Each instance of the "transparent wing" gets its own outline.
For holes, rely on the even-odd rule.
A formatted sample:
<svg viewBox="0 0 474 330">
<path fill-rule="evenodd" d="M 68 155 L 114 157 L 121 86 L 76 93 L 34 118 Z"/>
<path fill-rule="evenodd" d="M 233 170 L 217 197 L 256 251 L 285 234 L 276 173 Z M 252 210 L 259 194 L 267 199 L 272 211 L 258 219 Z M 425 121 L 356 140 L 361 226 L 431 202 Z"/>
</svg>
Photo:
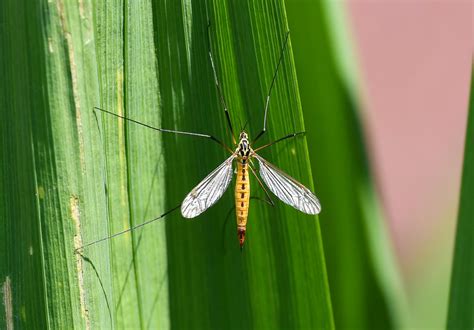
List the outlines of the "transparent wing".
<svg viewBox="0 0 474 330">
<path fill-rule="evenodd" d="M 263 180 L 271 191 L 281 200 L 285 203 L 307 214 L 318 214 L 321 210 L 321 206 L 319 201 L 315 195 L 310 190 L 282 171 L 255 153 L 254 156 L 259 162 L 259 173 Z"/>
<path fill-rule="evenodd" d="M 181 208 L 182 216 L 186 218 L 193 218 L 199 215 L 217 202 L 217 200 L 221 197 L 228 187 L 232 178 L 232 162 L 236 155 L 232 155 L 196 186 L 186 197 L 182 203 Z"/>
</svg>

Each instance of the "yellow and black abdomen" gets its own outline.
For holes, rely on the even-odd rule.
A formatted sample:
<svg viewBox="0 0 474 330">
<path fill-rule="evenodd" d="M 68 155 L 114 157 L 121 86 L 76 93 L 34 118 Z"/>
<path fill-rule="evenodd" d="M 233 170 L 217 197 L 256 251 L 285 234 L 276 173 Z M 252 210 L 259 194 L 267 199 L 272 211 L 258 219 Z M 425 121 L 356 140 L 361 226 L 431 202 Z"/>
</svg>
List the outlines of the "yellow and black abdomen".
<svg viewBox="0 0 474 330">
<path fill-rule="evenodd" d="M 239 159 L 237 162 L 237 172 L 235 192 L 236 214 L 237 226 L 239 242 L 242 248 L 245 238 L 246 226 L 247 222 L 249 206 L 250 194 L 250 183 L 248 169 L 248 162 L 244 159 Z"/>
</svg>

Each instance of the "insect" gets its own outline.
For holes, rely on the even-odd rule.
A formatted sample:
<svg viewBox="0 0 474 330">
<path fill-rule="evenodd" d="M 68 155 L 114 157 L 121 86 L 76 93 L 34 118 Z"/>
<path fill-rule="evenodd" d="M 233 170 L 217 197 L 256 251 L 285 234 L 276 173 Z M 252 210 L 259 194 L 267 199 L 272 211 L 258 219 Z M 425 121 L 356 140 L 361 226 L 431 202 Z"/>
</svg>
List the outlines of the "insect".
<svg viewBox="0 0 474 330">
<path fill-rule="evenodd" d="M 237 231 L 240 247 L 244 245 L 250 198 L 250 191 L 249 168 L 258 180 L 252 160 L 255 159 L 259 162 L 260 176 L 271 191 L 282 201 L 307 214 L 318 214 L 321 209 L 318 199 L 310 190 L 260 156 L 255 152 L 271 144 L 253 150 L 250 145 L 247 133 L 243 131 L 239 136 L 239 142 L 237 148 L 228 159 L 227 159 L 194 188 L 186 197 L 181 205 L 181 213 L 186 218 L 193 218 L 199 215 L 217 202 L 229 186 L 232 178 L 232 164 L 235 159 L 237 164 L 235 192 L 235 204 L 237 227 Z M 262 183 L 258 181 L 264 190 L 268 194 Z"/>
<path fill-rule="evenodd" d="M 274 205 L 269 193 L 263 183 L 267 186 L 272 193 L 285 203 L 306 214 L 318 214 L 321 210 L 320 202 L 310 190 L 275 166 L 260 156 L 257 152 L 284 140 L 305 134 L 301 132 L 289 134 L 274 141 L 253 149 L 252 145 L 266 132 L 266 126 L 270 97 L 285 50 L 288 42 L 289 32 L 287 33 L 265 102 L 263 128 L 253 141 L 250 141 L 248 133 L 243 129 L 236 141 L 227 105 L 218 79 L 211 49 L 208 24 L 208 34 L 209 56 L 218 95 L 226 116 L 227 125 L 235 149 L 232 149 L 218 139 L 211 135 L 198 133 L 173 130 L 154 127 L 129 118 L 124 117 L 100 108 L 96 109 L 114 116 L 161 132 L 185 135 L 210 139 L 223 147 L 232 154 L 198 184 L 184 199 L 180 206 L 175 207 L 161 216 L 105 238 L 86 244 L 82 248 L 125 233 L 143 226 L 162 218 L 180 207 L 182 216 L 186 218 L 195 218 L 215 204 L 223 195 L 229 186 L 233 175 L 233 163 L 236 162 L 235 208 L 237 227 L 237 234 L 241 250 L 244 245 L 249 208 L 250 196 L 250 173 L 252 173 L 266 194 L 267 202 Z M 261 181 L 257 175 L 254 160 L 258 162 Z"/>
</svg>

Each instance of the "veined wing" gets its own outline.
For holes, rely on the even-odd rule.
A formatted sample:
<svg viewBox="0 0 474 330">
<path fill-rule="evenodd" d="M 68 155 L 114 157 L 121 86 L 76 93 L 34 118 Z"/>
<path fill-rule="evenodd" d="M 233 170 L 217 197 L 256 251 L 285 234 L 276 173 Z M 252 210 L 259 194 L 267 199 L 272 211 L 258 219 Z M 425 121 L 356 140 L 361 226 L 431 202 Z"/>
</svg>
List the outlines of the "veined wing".
<svg viewBox="0 0 474 330">
<path fill-rule="evenodd" d="M 321 206 L 319 201 L 315 195 L 310 190 L 294 179 L 255 153 L 253 156 L 259 161 L 259 173 L 263 180 L 271 191 L 281 200 L 285 203 L 307 214 L 318 214 L 321 210 Z"/>
<path fill-rule="evenodd" d="M 214 205 L 227 189 L 232 179 L 232 162 L 236 155 L 232 155 L 219 166 L 197 185 L 186 197 L 182 203 L 181 208 L 182 216 L 186 218 L 193 218 L 199 215 L 213 205 Z"/>
</svg>

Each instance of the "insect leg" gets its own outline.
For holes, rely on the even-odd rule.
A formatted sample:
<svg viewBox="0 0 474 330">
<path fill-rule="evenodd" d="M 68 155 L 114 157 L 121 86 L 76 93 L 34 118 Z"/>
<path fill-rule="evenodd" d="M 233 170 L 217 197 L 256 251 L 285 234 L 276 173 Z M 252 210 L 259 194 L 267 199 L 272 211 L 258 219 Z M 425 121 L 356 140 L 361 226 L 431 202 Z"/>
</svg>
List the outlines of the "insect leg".
<svg viewBox="0 0 474 330">
<path fill-rule="evenodd" d="M 272 206 L 275 206 L 275 204 L 272 199 L 270 195 L 265 187 L 258 176 L 257 175 L 255 170 L 254 167 L 253 161 L 250 159 L 249 158 L 250 162 L 249 167 L 257 180 L 257 181 L 265 193 L 265 194 L 267 198 L 266 202 Z"/>
<path fill-rule="evenodd" d="M 266 144 L 255 149 L 254 148 L 254 152 L 257 152 L 263 149 L 271 146 L 277 143 L 287 139 L 296 137 L 300 135 L 304 135 L 306 133 L 304 132 L 296 132 L 298 133 L 294 133 L 290 134 Z"/>
<path fill-rule="evenodd" d="M 116 237 L 121 235 L 132 231 L 142 227 L 158 220 L 163 218 L 177 209 L 180 208 L 181 204 L 180 204 L 167 211 L 163 214 L 158 217 L 155 218 L 142 223 L 127 229 L 111 235 L 98 240 L 93 241 L 75 249 L 75 253 L 79 253 L 80 250 L 84 250 L 85 248 L 96 244 Z"/>
<path fill-rule="evenodd" d="M 221 86 L 219 82 L 215 66 L 212 53 L 212 50 L 210 38 L 210 29 L 211 25 L 209 20 L 207 27 L 207 33 L 208 51 L 212 69 L 214 77 L 215 84 L 218 92 L 220 101 L 222 106 L 224 109 L 228 126 L 233 143 L 234 144 L 236 144 L 236 141 L 233 129 L 231 122 L 230 116 L 226 102 L 224 96 Z"/>
<path fill-rule="evenodd" d="M 250 199 L 252 199 L 260 201 L 266 203 L 271 206 L 275 206 L 275 205 L 272 200 L 269 200 L 261 198 L 257 196 L 251 196 Z"/>
<path fill-rule="evenodd" d="M 154 127 L 150 125 L 140 122 L 130 118 L 125 117 L 103 109 L 96 107 L 93 108 L 95 109 L 108 114 L 134 123 L 160 132 L 178 134 L 199 137 L 206 138 L 211 140 L 217 143 L 230 152 L 233 153 L 233 152 L 228 146 L 218 139 L 211 135 L 192 132 L 181 131 L 175 130 L 166 129 Z"/>
<path fill-rule="evenodd" d="M 285 40 L 281 50 L 280 56 L 273 76 L 267 96 L 265 105 L 264 114 L 263 128 L 262 130 L 256 137 L 253 141 L 254 144 L 266 131 L 267 116 L 270 98 L 273 87 L 277 76 L 278 70 L 282 62 L 284 53 L 285 50 L 288 42 L 289 36 L 289 30 L 286 34 Z"/>
</svg>

